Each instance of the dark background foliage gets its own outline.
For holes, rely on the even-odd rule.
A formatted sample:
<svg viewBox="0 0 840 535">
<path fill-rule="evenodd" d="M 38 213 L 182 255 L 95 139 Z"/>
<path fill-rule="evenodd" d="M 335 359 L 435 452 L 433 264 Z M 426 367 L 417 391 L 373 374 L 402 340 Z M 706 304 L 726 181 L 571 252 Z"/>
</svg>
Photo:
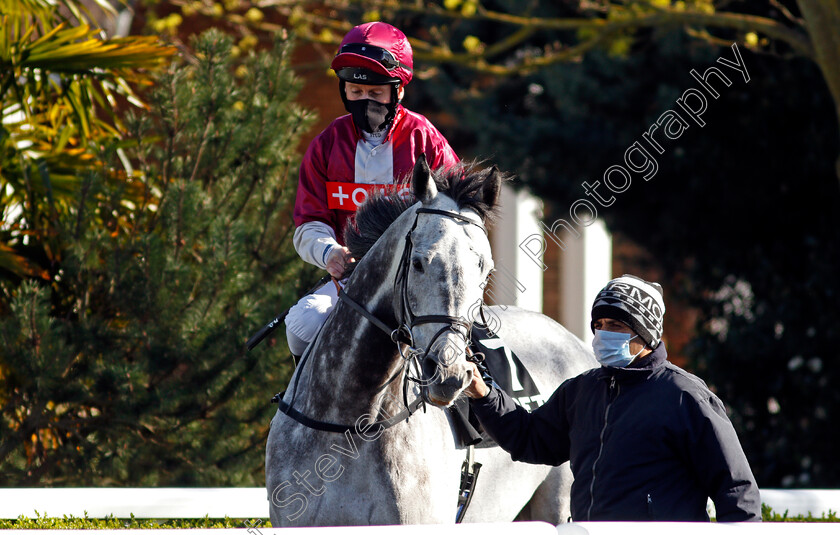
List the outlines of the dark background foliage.
<svg viewBox="0 0 840 535">
<path fill-rule="evenodd" d="M 297 145 L 312 116 L 295 103 L 299 86 L 289 67 L 290 43 L 279 39 L 274 49 L 233 58 L 231 39 L 220 32 L 209 32 L 194 40 L 182 58 L 156 79 L 154 90 L 146 95 L 150 110 L 128 116 L 126 136 L 102 148 L 103 167 L 91 171 L 67 208 L 56 211 L 54 243 L 59 244 L 61 263 L 43 266 L 50 271 L 49 281 L 23 281 L 8 274 L 0 282 L 10 310 L 0 317 L 0 486 L 64 485 L 189 486 L 262 485 L 264 446 L 273 407 L 269 401 L 291 372 L 282 337 L 271 340 L 254 353 L 245 350 L 245 340 L 311 284 L 313 270 L 305 267 L 291 247 L 291 207 L 297 182 Z M 120 147 L 132 169 L 120 176 Z"/>
<path fill-rule="evenodd" d="M 734 59 L 732 49 L 712 46 L 672 32 L 638 38 L 629 54 L 592 53 L 579 63 L 557 65 L 532 75 L 512 78 L 483 89 L 479 96 L 463 90 L 473 82 L 456 69 L 447 69 L 448 80 L 425 85 L 429 98 L 458 119 L 454 144 L 491 159 L 504 169 L 516 170 L 521 184 L 550 203 L 545 222 L 568 217 L 570 204 L 585 197 L 583 182 L 595 183 L 611 165 L 622 164 L 625 151 L 669 108 L 680 112 L 691 125 L 677 141 L 656 134 L 666 152 L 654 155 L 660 168 L 648 182 L 634 172 L 631 187 L 607 208 L 598 207 L 609 228 L 644 247 L 664 274 L 665 293 L 689 302 L 699 313 L 696 335 L 687 349 L 691 369 L 706 379 L 732 409 L 733 420 L 761 486 L 837 486 L 840 473 L 831 448 L 840 438 L 840 430 L 831 424 L 840 409 L 840 395 L 832 385 L 840 376 L 837 361 L 840 284 L 837 275 L 840 256 L 840 188 L 833 168 L 838 135 L 832 100 L 816 67 L 809 62 L 741 51 L 751 81 L 715 62 L 718 57 Z M 694 68 L 701 73 L 714 64 L 732 80 L 730 88 L 713 79 L 721 97 L 709 100 L 703 128 L 688 118 L 675 102 L 686 89 L 701 87 L 688 73 Z M 610 194 L 602 185 L 598 193 Z"/>
</svg>

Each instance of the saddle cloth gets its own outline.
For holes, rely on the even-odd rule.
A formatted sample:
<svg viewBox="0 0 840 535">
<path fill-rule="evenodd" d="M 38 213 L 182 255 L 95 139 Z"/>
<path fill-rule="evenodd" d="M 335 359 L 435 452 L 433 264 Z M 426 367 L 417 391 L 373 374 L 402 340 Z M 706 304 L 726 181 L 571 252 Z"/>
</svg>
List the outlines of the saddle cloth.
<svg viewBox="0 0 840 535">
<path fill-rule="evenodd" d="M 497 386 L 511 396 L 515 403 L 530 411 L 542 405 L 545 400 L 525 367 L 518 357 L 507 347 L 499 336 L 483 327 L 474 324 L 471 334 L 471 348 L 474 353 L 484 353 L 484 363 Z M 462 397 L 449 409 L 458 442 L 462 446 L 491 447 L 496 446 L 495 441 L 483 431 L 480 424 L 469 408 L 468 400 Z"/>
</svg>

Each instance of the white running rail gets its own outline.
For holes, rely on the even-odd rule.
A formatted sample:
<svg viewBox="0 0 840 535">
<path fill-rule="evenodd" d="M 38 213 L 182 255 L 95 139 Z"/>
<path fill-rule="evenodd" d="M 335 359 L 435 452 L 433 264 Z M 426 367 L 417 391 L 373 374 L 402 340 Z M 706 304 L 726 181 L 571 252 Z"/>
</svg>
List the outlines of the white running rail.
<svg viewBox="0 0 840 535">
<path fill-rule="evenodd" d="M 557 526 L 555 535 L 716 535 L 820 535 L 837 534 L 840 530 L 837 523 L 764 523 L 756 522 L 734 523 L 690 523 L 668 522 L 582 522 Z"/>
<path fill-rule="evenodd" d="M 225 517 L 249 519 L 268 518 L 268 507 L 267 494 L 265 488 L 0 488 L 0 518 L 16 518 L 22 515 L 32 518 L 38 514 L 51 517 L 73 516 L 78 517 L 102 518 L 111 515 L 117 518 L 128 518 L 132 514 L 138 518 L 221 518 Z M 829 511 L 840 512 L 840 490 L 789 490 L 763 489 L 761 493 L 763 503 L 769 505 L 776 512 L 782 514 L 786 511 L 791 516 L 812 514 L 817 517 Z M 834 524 L 836 532 L 840 534 L 840 525 Z"/>
<path fill-rule="evenodd" d="M 557 535 L 556 527 L 548 523 L 536 522 L 516 523 L 431 525 L 377 526 L 307 528 L 269 528 L 229 529 L 191 529 L 187 531 L 182 529 L 146 530 L 95 530 L 94 535 L 249 535 L 311 535 L 428 535 L 433 530 L 436 535 Z M 73 530 L 26 530 L 24 535 L 91 535 L 91 531 Z M 21 535 L 21 530 L 0 530 L 1 535 Z"/>
<path fill-rule="evenodd" d="M 111 515 L 117 518 L 129 518 L 132 514 L 138 518 L 225 518 L 267 518 L 269 507 L 266 488 L 1 488 L 0 493 L 0 518 L 17 518 L 22 515 L 33 519 L 37 515 L 61 518 L 65 516 L 101 518 Z"/>
</svg>

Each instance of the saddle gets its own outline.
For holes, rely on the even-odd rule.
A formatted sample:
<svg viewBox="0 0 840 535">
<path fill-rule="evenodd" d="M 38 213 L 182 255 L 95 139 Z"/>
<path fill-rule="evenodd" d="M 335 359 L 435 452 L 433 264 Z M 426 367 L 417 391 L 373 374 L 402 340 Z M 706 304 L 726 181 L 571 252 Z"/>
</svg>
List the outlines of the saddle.
<svg viewBox="0 0 840 535">
<path fill-rule="evenodd" d="M 485 327 L 474 324 L 472 328 L 470 348 L 473 354 L 478 356 L 478 366 L 484 376 L 485 382 L 492 382 L 507 393 L 518 404 L 530 412 L 543 404 L 545 400 L 521 360 L 507 347 L 499 336 Z M 461 447 L 474 446 L 480 448 L 493 447 L 498 445 L 483 429 L 479 421 L 470 409 L 468 399 L 460 398 L 449 410 L 458 443 Z"/>
</svg>

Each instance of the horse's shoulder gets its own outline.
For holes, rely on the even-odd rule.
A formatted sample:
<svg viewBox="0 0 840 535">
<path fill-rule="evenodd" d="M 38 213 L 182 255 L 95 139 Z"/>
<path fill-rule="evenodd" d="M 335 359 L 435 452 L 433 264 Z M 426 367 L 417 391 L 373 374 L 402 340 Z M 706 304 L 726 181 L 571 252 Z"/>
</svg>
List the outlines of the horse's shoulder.
<svg viewBox="0 0 840 535">
<path fill-rule="evenodd" d="M 534 322 L 539 325 L 549 326 L 553 329 L 563 332 L 569 332 L 561 324 L 544 314 L 515 306 L 494 305 L 489 307 L 492 312 L 503 318 L 502 323 L 507 319 L 514 321 L 521 321 Z"/>
</svg>

